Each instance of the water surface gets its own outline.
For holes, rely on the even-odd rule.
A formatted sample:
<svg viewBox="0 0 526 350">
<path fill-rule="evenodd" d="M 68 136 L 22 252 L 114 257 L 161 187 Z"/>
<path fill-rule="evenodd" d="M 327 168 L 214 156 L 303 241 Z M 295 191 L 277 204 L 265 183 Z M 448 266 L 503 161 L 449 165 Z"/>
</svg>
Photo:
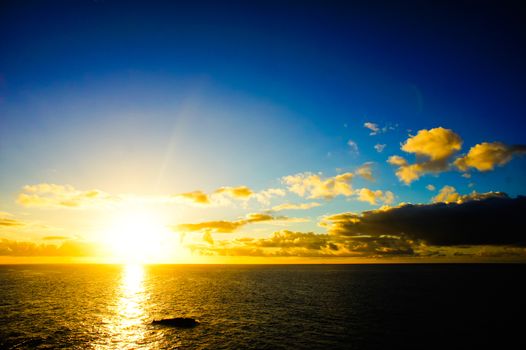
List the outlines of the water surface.
<svg viewBox="0 0 526 350">
<path fill-rule="evenodd" d="M 506 346 L 518 341 L 525 345 L 521 334 L 525 309 L 523 280 L 526 270 L 526 265 L 445 265 L 276 265 L 255 266 L 235 265 L 226 266 L 166 265 L 149 266 L 131 265 L 34 265 L 0 266 L 0 348 L 137 349 L 335 349 L 373 349 L 391 347 L 417 348 L 472 347 L 485 345 Z M 202 321 L 198 327 L 190 329 L 168 328 L 150 324 L 153 319 L 176 316 L 194 317 Z"/>
</svg>

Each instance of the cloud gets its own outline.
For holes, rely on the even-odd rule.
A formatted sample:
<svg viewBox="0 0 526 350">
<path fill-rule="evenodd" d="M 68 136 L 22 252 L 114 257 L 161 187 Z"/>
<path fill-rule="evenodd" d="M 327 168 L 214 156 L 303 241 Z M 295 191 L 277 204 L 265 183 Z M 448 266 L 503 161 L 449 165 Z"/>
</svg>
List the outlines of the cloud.
<svg viewBox="0 0 526 350">
<path fill-rule="evenodd" d="M 427 190 L 431 191 L 435 191 L 436 189 L 436 187 L 434 185 L 430 184 L 429 183 L 426 187 Z"/>
<path fill-rule="evenodd" d="M 49 241 L 66 240 L 70 239 L 70 237 L 64 236 L 46 236 L 42 238 L 42 240 Z"/>
<path fill-rule="evenodd" d="M 374 181 L 375 180 L 373 176 L 372 169 L 373 162 L 367 162 L 362 165 L 355 170 L 355 174 L 360 176 L 370 181 Z"/>
<path fill-rule="evenodd" d="M 98 256 L 100 254 L 95 245 L 91 243 L 68 240 L 59 245 L 51 244 L 38 244 L 33 242 L 19 241 L 4 239 L 0 239 L 0 256 L 17 256 L 21 257 L 38 256 L 50 256 L 77 257 Z"/>
<path fill-rule="evenodd" d="M 401 148 L 404 152 L 415 154 L 416 158 L 416 162 L 410 165 L 403 157 L 397 156 L 391 156 L 388 160 L 389 163 L 398 167 L 396 174 L 400 181 L 409 184 L 427 173 L 439 173 L 449 169 L 449 160 L 456 152 L 460 151 L 463 142 L 459 135 L 448 129 L 440 127 L 428 130 L 422 130 L 418 131 L 417 135 L 408 138 Z"/>
<path fill-rule="evenodd" d="M 357 155 L 359 154 L 359 150 L 358 146 L 356 142 L 352 140 L 348 140 L 347 144 L 350 148 L 350 152 L 353 154 Z"/>
<path fill-rule="evenodd" d="M 27 225 L 23 222 L 15 219 L 5 218 L 0 218 L 0 227 L 17 227 L 24 226 Z"/>
<path fill-rule="evenodd" d="M 222 205 L 227 205 L 232 203 L 232 200 L 245 201 L 249 200 L 250 198 L 254 198 L 260 202 L 268 205 L 272 197 L 285 195 L 285 190 L 271 188 L 256 193 L 253 190 L 246 186 L 241 186 L 233 187 L 225 186 L 217 189 L 210 194 L 205 193 L 204 191 L 198 190 L 191 192 L 183 193 L 172 196 L 178 199 L 185 203 L 201 206 Z"/>
<path fill-rule="evenodd" d="M 275 216 L 265 213 L 249 213 L 245 218 L 233 221 L 222 220 L 214 221 L 209 221 L 197 223 L 181 224 L 172 227 L 172 230 L 182 233 L 189 233 L 196 232 L 203 233 L 203 240 L 211 244 L 214 244 L 212 234 L 221 233 L 234 233 L 239 229 L 249 224 L 264 222 L 269 222 L 271 221 L 277 224 L 281 222 L 305 222 L 309 220 L 301 218 L 291 218 L 284 216 Z"/>
<path fill-rule="evenodd" d="M 374 191 L 367 188 L 363 188 L 356 190 L 356 192 L 358 201 L 368 202 L 372 205 L 376 205 L 379 201 L 386 205 L 392 204 L 394 200 L 394 194 L 390 191 L 382 192 L 384 191 L 378 190 Z"/>
<path fill-rule="evenodd" d="M 440 161 L 448 158 L 453 154 L 461 149 L 462 143 L 462 139 L 455 133 L 452 130 L 439 127 L 428 130 L 422 130 L 418 131 L 417 135 L 408 138 L 401 148 L 403 151 L 416 154 L 418 156 L 426 157 L 433 161 Z"/>
<path fill-rule="evenodd" d="M 378 153 L 382 153 L 384 150 L 386 146 L 386 144 L 376 144 L 374 147 L 374 148 Z"/>
<path fill-rule="evenodd" d="M 399 124 L 397 124 L 393 126 L 392 124 L 388 124 L 383 127 L 381 127 L 376 123 L 369 122 L 365 122 L 363 126 L 371 131 L 369 135 L 373 136 L 378 134 L 385 133 L 390 130 L 395 130 L 398 125 Z"/>
<path fill-rule="evenodd" d="M 353 173 L 346 173 L 338 175 L 334 177 L 324 178 L 318 175 L 307 172 L 286 176 L 282 178 L 283 183 L 287 185 L 289 191 L 297 194 L 302 197 L 313 198 L 320 198 L 331 199 L 339 195 L 345 196 L 349 196 L 353 195 L 352 187 L 350 182 L 353 177 Z"/>
<path fill-rule="evenodd" d="M 236 199 L 247 199 L 255 193 L 252 190 L 246 186 L 240 186 L 236 187 L 222 187 L 218 189 L 213 193 L 227 196 Z"/>
<path fill-rule="evenodd" d="M 457 168 L 462 171 L 468 171 L 471 167 L 481 172 L 493 171 L 496 166 L 502 166 L 510 162 L 515 155 L 521 155 L 526 153 L 526 145 L 519 145 L 509 146 L 499 142 L 487 143 L 489 142 L 483 142 L 472 147 L 466 156 L 457 158 L 454 163 Z"/>
<path fill-rule="evenodd" d="M 254 197 L 259 202 L 266 205 L 269 205 L 271 199 L 275 197 L 286 195 L 286 191 L 278 188 L 271 188 L 256 192 L 246 186 L 231 187 L 225 186 L 217 189 L 210 194 L 205 193 L 204 191 L 198 190 L 191 192 L 183 193 L 175 195 L 174 197 L 183 201 L 183 202 L 200 206 L 219 205 L 223 205 L 232 204 L 231 200 L 246 201 Z"/>
<path fill-rule="evenodd" d="M 453 186 L 445 185 L 439 192 L 436 196 L 432 198 L 432 202 L 437 203 L 443 202 L 444 203 L 462 203 L 475 200 L 484 200 L 490 198 L 508 198 L 507 194 L 503 192 L 496 192 L 478 193 L 474 191 L 472 193 L 464 195 L 459 194 Z"/>
<path fill-rule="evenodd" d="M 378 124 L 370 122 L 365 122 L 363 126 L 371 131 L 370 135 L 376 135 L 380 132 L 380 128 L 379 128 Z"/>
<path fill-rule="evenodd" d="M 270 200 L 275 197 L 282 197 L 286 195 L 286 191 L 282 189 L 276 188 L 268 188 L 270 189 L 263 190 L 256 193 L 254 195 L 257 201 L 265 205 L 269 205 L 270 204 Z"/>
<path fill-rule="evenodd" d="M 484 194 L 475 194 L 467 197 L 459 203 L 441 203 L 414 205 L 406 204 L 396 207 L 380 210 L 366 211 L 361 214 L 345 213 L 330 216 L 321 222 L 322 226 L 327 227 L 329 234 L 340 236 L 393 236 L 416 242 L 422 242 L 430 246 L 455 246 L 464 245 L 471 246 L 484 245 L 507 246 L 526 246 L 526 238 L 523 215 L 526 210 L 526 197 L 511 198 L 502 193 L 489 193 Z"/>
<path fill-rule="evenodd" d="M 269 214 L 263 213 L 250 213 L 243 219 L 232 221 L 227 221 L 223 220 L 217 221 L 210 221 L 198 223 L 180 224 L 174 227 L 175 230 L 185 232 L 197 232 L 220 233 L 232 233 L 238 229 L 248 224 L 267 221 L 278 220 L 286 220 L 289 218 L 283 217 L 275 217 Z"/>
<path fill-rule="evenodd" d="M 191 192 L 183 193 L 173 196 L 176 198 L 182 199 L 185 202 L 198 205 L 210 205 L 211 203 L 209 196 L 205 193 L 202 191 L 199 190 Z"/>
<path fill-rule="evenodd" d="M 270 237 L 256 239 L 247 237 L 231 240 L 218 241 L 214 246 L 194 244 L 190 247 L 194 252 L 204 255 L 245 256 L 284 257 L 376 257 L 414 255 L 415 253 L 408 242 L 398 238 L 382 237 L 375 238 L 369 237 L 358 237 L 354 238 L 343 236 L 335 236 L 322 233 L 304 232 L 296 232 L 284 230 L 273 233 Z"/>
<path fill-rule="evenodd" d="M 293 203 L 286 203 L 282 204 L 272 207 L 272 211 L 293 210 L 307 210 L 316 207 L 321 206 L 321 204 L 317 202 L 312 202 L 308 203 L 301 203 L 297 204 Z"/>
<path fill-rule="evenodd" d="M 232 240 L 218 241 L 214 246 L 206 245 L 194 245 L 190 248 L 195 252 L 205 255 L 244 256 L 287 257 L 375 257 L 415 255 L 414 251 L 409 242 L 402 239 L 389 237 L 354 237 L 338 236 L 308 232 L 297 232 L 285 230 L 272 233 L 269 237 L 259 239 L 251 238 L 243 238 Z"/>
<path fill-rule="evenodd" d="M 389 164 L 402 167 L 408 165 L 408 163 L 406 159 L 400 156 L 395 155 L 388 158 L 388 162 Z"/>
<path fill-rule="evenodd" d="M 445 185 L 439 192 L 435 197 L 433 197 L 432 201 L 436 203 L 438 202 L 451 203 L 457 202 L 460 198 L 460 194 L 456 192 L 456 190 L 453 186 L 449 186 Z"/>
<path fill-rule="evenodd" d="M 23 206 L 46 207 L 78 208 L 91 207 L 114 204 L 120 200 L 118 197 L 112 196 L 102 191 L 95 189 L 83 191 L 79 190 L 70 185 L 60 185 L 54 184 L 42 183 L 40 184 L 23 186 L 23 192 L 19 194 L 17 202 Z"/>
</svg>

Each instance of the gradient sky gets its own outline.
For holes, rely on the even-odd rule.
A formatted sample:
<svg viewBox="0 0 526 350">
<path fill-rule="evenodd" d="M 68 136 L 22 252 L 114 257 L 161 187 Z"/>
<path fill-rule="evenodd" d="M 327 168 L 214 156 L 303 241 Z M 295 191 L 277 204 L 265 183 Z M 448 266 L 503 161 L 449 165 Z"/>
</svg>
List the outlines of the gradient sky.
<svg viewBox="0 0 526 350">
<path fill-rule="evenodd" d="M 152 247 L 146 260 L 178 262 L 363 261 L 378 260 L 525 259 L 523 223 L 518 221 L 526 192 L 525 100 L 526 88 L 524 9 L 510 3 L 477 1 L 435 2 L 408 1 L 306 2 L 296 1 L 232 2 L 174 1 L 3 1 L 0 14 L 0 262 L 47 261 L 42 257 L 113 257 L 132 226 L 145 231 L 123 255 L 143 254 L 137 248 L 150 238 L 165 248 L 163 259 L 152 259 L 158 252 Z M 458 238 L 437 238 L 419 229 L 420 209 L 438 213 L 426 224 L 437 226 Z M 474 214 L 459 222 L 457 212 Z M 505 227 L 521 224 L 512 234 Z M 376 226 L 366 226 L 369 216 Z M 396 218 L 384 219 L 385 212 Z"/>
</svg>

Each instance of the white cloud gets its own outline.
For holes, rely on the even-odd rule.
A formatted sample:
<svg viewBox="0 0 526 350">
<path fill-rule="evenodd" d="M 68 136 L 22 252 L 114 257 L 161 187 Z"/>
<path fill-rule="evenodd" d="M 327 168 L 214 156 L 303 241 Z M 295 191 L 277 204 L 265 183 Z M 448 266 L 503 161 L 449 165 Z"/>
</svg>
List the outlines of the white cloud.
<svg viewBox="0 0 526 350">
<path fill-rule="evenodd" d="M 386 144 L 376 144 L 374 147 L 375 150 L 379 153 L 383 152 L 384 148 L 385 150 Z"/>
<path fill-rule="evenodd" d="M 380 128 L 379 128 L 378 124 L 370 122 L 365 122 L 364 125 L 364 127 L 370 130 L 371 130 L 370 136 L 371 135 L 376 135 L 380 132 Z"/>
</svg>

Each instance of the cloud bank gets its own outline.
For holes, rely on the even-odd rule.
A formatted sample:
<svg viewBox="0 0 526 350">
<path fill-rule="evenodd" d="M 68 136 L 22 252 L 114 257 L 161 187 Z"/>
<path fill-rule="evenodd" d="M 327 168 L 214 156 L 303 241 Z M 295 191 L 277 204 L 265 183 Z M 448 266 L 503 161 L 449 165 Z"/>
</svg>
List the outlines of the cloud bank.
<svg viewBox="0 0 526 350">
<path fill-rule="evenodd" d="M 421 241 L 428 245 L 438 246 L 473 245 L 499 245 L 526 246 L 526 229 L 523 214 L 526 210 L 526 197 L 510 198 L 506 195 L 501 193 L 489 194 L 474 195 L 456 203 L 440 203 L 416 205 L 408 204 L 383 210 L 366 211 L 361 214 L 346 213 L 329 216 L 322 223 L 331 235 L 356 236 L 364 235 L 373 236 L 390 236 L 403 237 L 415 241 Z"/>
</svg>

